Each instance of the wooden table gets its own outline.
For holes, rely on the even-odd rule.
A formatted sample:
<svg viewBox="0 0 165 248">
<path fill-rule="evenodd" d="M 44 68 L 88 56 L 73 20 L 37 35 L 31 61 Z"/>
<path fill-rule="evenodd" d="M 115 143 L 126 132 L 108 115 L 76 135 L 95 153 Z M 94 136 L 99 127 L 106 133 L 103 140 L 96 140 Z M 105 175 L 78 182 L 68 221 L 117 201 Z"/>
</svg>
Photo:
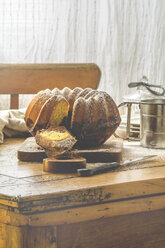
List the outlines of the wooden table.
<svg viewBox="0 0 165 248">
<path fill-rule="evenodd" d="M 17 160 L 17 151 L 24 139 L 6 139 L 4 144 L 0 145 L 0 248 L 66 248 L 106 248 L 121 247 L 134 248 L 138 247 L 143 248 L 165 248 L 165 150 L 149 150 L 140 147 L 138 143 L 124 143 L 123 154 L 123 159 L 137 157 L 146 154 L 158 154 L 159 156 L 139 166 L 127 168 L 128 169 L 103 174 L 87 178 L 80 178 L 73 174 L 50 174 L 42 171 L 42 163 L 33 163 L 21 162 Z"/>
</svg>

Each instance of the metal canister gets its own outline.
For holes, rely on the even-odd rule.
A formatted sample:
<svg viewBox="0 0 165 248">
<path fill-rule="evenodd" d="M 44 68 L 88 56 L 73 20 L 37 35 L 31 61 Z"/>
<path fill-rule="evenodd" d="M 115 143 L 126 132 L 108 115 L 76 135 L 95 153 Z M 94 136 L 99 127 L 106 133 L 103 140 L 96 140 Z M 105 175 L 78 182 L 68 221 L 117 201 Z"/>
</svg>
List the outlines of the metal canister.
<svg viewBox="0 0 165 248">
<path fill-rule="evenodd" d="M 143 100 L 140 104 L 140 117 L 141 121 L 140 128 L 140 142 L 143 147 L 154 148 L 165 148 L 165 99 L 149 99 L 147 100 Z"/>
</svg>

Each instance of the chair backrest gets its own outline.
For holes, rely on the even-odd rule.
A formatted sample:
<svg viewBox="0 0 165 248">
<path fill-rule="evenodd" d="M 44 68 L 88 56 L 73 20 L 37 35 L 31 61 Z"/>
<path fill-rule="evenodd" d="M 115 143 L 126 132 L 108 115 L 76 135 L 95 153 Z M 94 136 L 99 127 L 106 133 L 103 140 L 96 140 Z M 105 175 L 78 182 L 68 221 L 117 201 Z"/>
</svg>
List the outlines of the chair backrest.
<svg viewBox="0 0 165 248">
<path fill-rule="evenodd" d="M 48 88 L 50 89 L 57 88 L 61 89 L 65 87 L 68 87 L 72 89 L 76 87 L 89 88 L 97 89 L 100 81 L 101 73 L 100 69 L 96 64 L 92 63 L 80 64 L 78 63 L 73 64 L 0 64 L 0 94 L 11 94 L 10 103 L 10 109 L 17 109 L 19 106 L 19 94 L 35 94 L 39 91 Z"/>
</svg>

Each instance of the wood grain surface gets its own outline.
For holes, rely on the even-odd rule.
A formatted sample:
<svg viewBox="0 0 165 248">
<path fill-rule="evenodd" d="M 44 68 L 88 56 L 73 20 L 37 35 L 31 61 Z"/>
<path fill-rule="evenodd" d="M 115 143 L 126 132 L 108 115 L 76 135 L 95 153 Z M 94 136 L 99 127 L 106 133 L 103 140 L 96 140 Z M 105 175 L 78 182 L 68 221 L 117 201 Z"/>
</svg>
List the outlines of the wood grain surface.
<svg viewBox="0 0 165 248">
<path fill-rule="evenodd" d="M 57 88 L 61 89 L 65 87 L 76 88 L 74 87 L 90 88 L 97 89 L 101 76 L 101 72 L 99 68 L 96 64 L 92 63 L 80 64 L 77 63 L 73 64 L 0 64 L 0 94 L 34 94 L 41 90 L 48 88 L 52 90 L 52 89 Z M 10 84 L 10 87 L 7 86 Z"/>
<path fill-rule="evenodd" d="M 86 159 L 82 157 L 74 157 L 66 158 L 62 157 L 64 158 L 47 158 L 43 160 L 43 171 L 53 173 L 65 173 L 70 172 L 68 173 L 74 172 L 76 173 L 78 168 L 79 169 L 86 168 Z"/>
<path fill-rule="evenodd" d="M 87 87 L 97 89 L 100 81 L 101 73 L 100 69 L 96 64 L 92 63 L 80 64 L 77 63 L 73 64 L 0 64 L 0 94 L 11 94 L 11 98 L 10 105 L 11 109 L 19 107 L 19 94 L 35 94 L 40 91 L 48 88 L 52 90 L 52 89 L 56 88 L 63 89 L 64 87 L 68 87 L 72 89 L 76 87 L 87 88 Z"/>
<path fill-rule="evenodd" d="M 80 223 L 69 225 L 71 226 L 64 225 L 60 226 L 57 230 L 58 236 L 58 240 L 57 240 L 59 248 L 75 248 L 79 247 L 84 248 L 99 248 L 101 247 L 108 248 L 165 248 L 165 238 L 164 234 L 165 228 L 164 223 L 165 213 L 165 209 L 160 211 L 146 212 L 145 213 L 120 216 L 104 219 L 106 218 L 101 219 L 97 221 L 91 221 L 79 224 Z"/>
<path fill-rule="evenodd" d="M 110 218 L 103 218 L 96 220 L 66 225 L 66 224 L 57 226 L 37 227 L 22 226 L 18 227 L 0 223 L 0 248 L 20 248 L 24 247 L 29 248 L 71 248 L 75 248 L 79 247 L 84 248 L 98 248 L 102 247 L 107 248 L 142 248 L 164 248 L 165 244 L 165 238 L 164 233 L 165 229 L 164 224 L 165 210 L 158 210 L 156 211 L 139 213 L 121 216 L 117 216 Z"/>
<path fill-rule="evenodd" d="M 98 204 L 121 199 L 126 199 L 134 197 L 140 197 L 165 193 L 164 192 L 164 186 L 165 161 L 162 150 L 160 155 L 157 149 L 158 156 L 143 163 L 143 166 L 128 167 L 123 170 L 106 173 L 89 178 L 79 178 L 75 173 L 61 174 L 54 174 L 43 172 L 42 163 L 32 162 L 23 162 L 17 160 L 17 151 L 25 139 L 6 139 L 4 144 L 0 148 L 0 175 L 1 179 L 0 196 L 1 204 L 3 201 L 3 205 L 9 204 L 23 213 L 41 212 L 46 210 L 57 209 L 81 205 L 84 206 L 97 203 Z M 123 147 L 123 159 L 131 158 L 146 154 L 146 149 L 144 149 L 145 153 L 142 153 L 143 149 L 139 146 L 134 147 L 127 143 Z M 128 150 L 128 144 L 131 148 L 129 154 Z"/>
<path fill-rule="evenodd" d="M 0 222 L 0 247 L 3 248 L 56 248 L 56 227 L 41 227 L 33 228 L 33 229 L 27 226 L 28 227 L 18 227 L 2 224 Z"/>
<path fill-rule="evenodd" d="M 138 143 L 124 142 L 123 151 L 123 158 L 127 159 L 136 157 L 140 155 L 144 155 L 156 153 L 158 156 L 144 163 L 143 165 L 138 165 L 113 172 L 106 173 L 88 178 L 79 178 L 75 173 L 67 174 L 53 174 L 42 171 L 42 163 L 36 162 L 26 162 L 18 161 L 17 156 L 17 151 L 25 139 L 16 139 L 6 139 L 4 143 L 0 147 L 0 247 L 5 248 L 21 248 L 25 246 L 27 248 L 51 248 L 88 247 L 86 248 L 101 247 L 112 247 L 116 248 L 121 247 L 152 248 L 161 248 L 165 246 L 164 234 L 165 230 L 164 222 L 165 196 L 165 151 L 147 149 L 139 147 Z"/>
<path fill-rule="evenodd" d="M 83 157 L 90 163 L 103 162 L 119 162 L 122 160 L 122 156 L 123 144 L 122 140 L 114 140 L 110 139 L 102 145 L 98 147 L 94 148 L 84 149 L 73 149 L 71 152 L 72 155 Z M 46 155 L 44 149 L 38 145 L 37 145 L 34 137 L 29 137 L 24 141 L 20 147 L 17 152 L 17 156 L 20 161 L 35 162 L 42 162 L 45 157 L 46 159 Z"/>
</svg>

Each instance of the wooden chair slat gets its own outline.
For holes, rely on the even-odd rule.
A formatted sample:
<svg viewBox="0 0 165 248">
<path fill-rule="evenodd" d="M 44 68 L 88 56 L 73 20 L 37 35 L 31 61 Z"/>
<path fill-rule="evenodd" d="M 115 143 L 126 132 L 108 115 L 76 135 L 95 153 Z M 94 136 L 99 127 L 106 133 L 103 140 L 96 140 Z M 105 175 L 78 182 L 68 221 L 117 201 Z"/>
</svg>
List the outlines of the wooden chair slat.
<svg viewBox="0 0 165 248">
<path fill-rule="evenodd" d="M 10 104 L 11 108 L 19 108 L 19 94 L 35 94 L 39 91 L 48 88 L 52 90 L 53 88 L 57 88 L 61 89 L 65 87 L 68 87 L 72 89 L 76 87 L 87 88 L 87 87 L 97 89 L 100 81 L 101 73 L 100 69 L 96 64 L 92 63 L 83 63 L 85 64 L 76 63 L 72 64 L 68 63 L 69 64 L 0 64 L 0 94 L 11 94 L 11 99 Z"/>
<path fill-rule="evenodd" d="M 11 94 L 10 99 L 10 109 L 18 109 L 19 107 L 19 95 L 17 94 Z"/>
</svg>

